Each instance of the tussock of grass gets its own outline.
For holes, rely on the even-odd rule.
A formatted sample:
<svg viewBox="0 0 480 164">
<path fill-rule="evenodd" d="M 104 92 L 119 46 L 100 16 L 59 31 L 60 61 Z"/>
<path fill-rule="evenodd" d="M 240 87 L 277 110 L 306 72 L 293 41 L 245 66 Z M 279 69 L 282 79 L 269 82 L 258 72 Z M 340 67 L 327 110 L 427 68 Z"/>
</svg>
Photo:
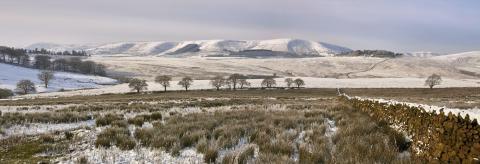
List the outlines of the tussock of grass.
<svg viewBox="0 0 480 164">
<path fill-rule="evenodd" d="M 203 151 L 204 157 L 204 161 L 208 163 L 214 163 L 216 160 L 218 156 L 218 148 L 214 145 L 210 145 L 210 147 L 209 145 L 204 153 Z"/>
<path fill-rule="evenodd" d="M 119 127 L 114 126 L 106 129 L 100 133 L 97 137 L 95 144 L 96 147 L 104 147 L 108 148 L 114 145 L 116 146 L 122 150 L 129 150 L 133 149 L 136 145 L 136 143 L 134 139 L 130 136 L 130 132 L 127 128 Z"/>
<path fill-rule="evenodd" d="M 96 118 L 96 124 L 98 127 L 110 125 L 111 124 L 115 121 L 123 120 L 123 116 L 115 114 L 110 114 L 110 113 L 103 116 L 99 116 L 101 117 Z"/>
<path fill-rule="evenodd" d="M 252 158 L 253 158 L 255 152 L 255 148 L 252 146 L 250 146 L 238 155 L 238 163 L 242 164 L 246 164 L 249 159 Z"/>
<path fill-rule="evenodd" d="M 89 163 L 87 158 L 85 156 L 81 156 L 83 157 L 78 158 L 76 162 L 74 163 L 79 164 L 88 164 Z"/>
<path fill-rule="evenodd" d="M 55 139 L 53 135 L 49 134 L 43 134 L 41 135 L 40 135 L 39 139 L 44 143 L 54 143 L 55 141 Z"/>
<path fill-rule="evenodd" d="M 159 112 L 155 112 L 151 114 L 144 114 L 136 116 L 132 118 L 128 119 L 128 123 L 136 126 L 141 127 L 144 123 L 145 122 L 155 121 L 162 120 L 162 114 Z"/>
<path fill-rule="evenodd" d="M 74 134 L 68 131 L 66 131 L 65 133 L 64 131 L 65 139 L 70 140 L 74 137 Z"/>
<path fill-rule="evenodd" d="M 234 164 L 235 162 L 235 154 L 233 153 L 229 153 L 225 155 L 222 160 L 222 164 Z"/>
<path fill-rule="evenodd" d="M 144 121 L 145 123 L 145 118 L 144 118 L 141 116 L 135 116 L 137 117 L 130 118 L 129 117 L 128 122 L 129 124 L 133 124 L 133 125 L 141 127 L 143 124 Z"/>
</svg>

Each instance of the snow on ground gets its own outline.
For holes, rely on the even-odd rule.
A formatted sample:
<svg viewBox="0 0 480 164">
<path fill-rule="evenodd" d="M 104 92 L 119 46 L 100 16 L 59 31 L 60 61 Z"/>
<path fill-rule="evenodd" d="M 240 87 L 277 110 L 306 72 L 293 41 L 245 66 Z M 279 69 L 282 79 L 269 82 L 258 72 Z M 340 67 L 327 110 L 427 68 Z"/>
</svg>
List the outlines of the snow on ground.
<svg viewBox="0 0 480 164">
<path fill-rule="evenodd" d="M 230 148 L 226 148 L 219 150 L 217 160 L 216 158 L 216 163 L 222 163 L 222 162 L 226 155 L 231 154 L 237 155 L 249 148 L 252 148 L 253 146 L 254 152 L 253 159 L 258 158 L 259 150 L 259 149 L 258 145 L 249 143 L 248 139 L 249 138 L 243 137 L 239 139 L 238 143 L 234 146 Z"/>
<path fill-rule="evenodd" d="M 393 104 L 405 104 L 412 107 L 420 107 L 425 109 L 425 111 L 429 112 L 434 111 L 438 114 L 440 114 L 440 110 L 443 109 L 445 115 L 446 115 L 450 112 L 455 115 L 459 114 L 463 117 L 464 117 L 468 114 L 471 120 L 475 119 L 480 120 L 480 110 L 479 108 L 467 109 L 449 108 L 423 104 L 406 102 L 402 102 L 394 100 L 368 98 L 357 97 L 353 97 L 355 98 L 365 100 L 372 100 L 384 103 Z"/>
<path fill-rule="evenodd" d="M 279 76 L 300 76 L 305 77 L 336 78 L 346 78 L 347 73 L 351 78 L 403 78 L 408 77 L 421 78 L 425 78 L 433 74 L 439 74 L 445 78 L 459 79 L 478 78 L 467 72 L 461 72 L 460 70 L 468 70 L 472 72 L 480 68 L 480 53 L 477 54 L 472 52 L 457 56 L 466 56 L 457 61 L 458 58 L 441 58 L 437 57 L 423 58 L 410 57 L 389 59 L 369 57 L 326 57 L 304 58 L 277 58 L 263 59 L 241 58 L 226 58 L 198 57 L 176 58 L 144 56 L 143 57 L 133 56 L 121 57 L 95 56 L 88 59 L 106 65 L 110 71 L 108 74 L 122 76 L 132 76 L 152 80 L 158 75 L 171 75 L 176 79 L 186 76 L 190 76 L 196 79 L 205 79 L 213 77 L 217 75 L 227 75 L 235 73 L 250 75 L 271 75 L 275 73 Z"/>
<path fill-rule="evenodd" d="M 84 121 L 73 123 L 50 124 L 42 123 L 35 123 L 19 125 L 14 125 L 3 130 L 4 134 L 0 135 L 0 139 L 9 137 L 15 135 L 23 136 L 26 135 L 34 135 L 46 133 L 49 133 L 57 131 L 66 131 L 75 129 L 83 127 L 91 127 L 95 125 L 95 120 L 87 120 L 89 121 Z"/>
<path fill-rule="evenodd" d="M 75 106 L 75 104 L 69 104 L 67 105 L 45 105 L 27 106 L 0 106 L 0 113 L 11 113 L 15 112 L 20 113 L 32 113 L 49 112 L 57 110 L 60 110 L 71 106 Z"/>
<path fill-rule="evenodd" d="M 347 79 L 323 78 L 301 77 L 306 83 L 305 87 L 308 88 L 425 88 L 424 83 L 425 79 L 421 78 L 369 78 Z M 96 89 L 61 92 L 43 93 L 26 95 L 14 97 L 15 98 L 26 98 L 49 97 L 76 96 L 74 95 L 95 95 L 115 93 L 122 93 L 133 92 L 128 86 L 128 84 L 119 84 L 117 85 L 109 86 Z M 442 84 L 436 87 L 442 88 L 451 87 L 480 87 L 480 79 L 444 79 Z M 195 80 L 190 89 L 194 90 L 207 89 L 214 89 L 209 83 L 209 80 Z M 152 82 L 148 82 L 148 91 L 163 91 L 164 87 L 159 84 Z M 185 90 L 181 86 L 177 85 L 178 81 L 172 81 L 171 86 L 166 90 Z M 262 79 L 252 79 L 248 81 L 252 83 L 252 87 L 260 87 L 261 85 Z M 277 87 L 285 87 L 284 78 L 277 78 Z"/>
<path fill-rule="evenodd" d="M 153 150 L 148 148 L 138 148 L 131 150 L 125 151 L 121 150 L 116 147 L 105 149 L 107 148 L 93 148 L 87 149 L 81 152 L 76 152 L 72 155 L 71 160 L 63 161 L 58 162 L 66 164 L 75 163 L 79 157 L 86 157 L 87 161 L 94 164 L 108 163 L 112 163 L 151 164 L 170 164 L 174 163 L 179 164 L 198 164 L 203 163 L 203 154 L 197 153 L 193 148 L 189 149 L 181 150 L 179 156 L 172 156 L 171 154 L 164 151 L 157 150 Z"/>
<path fill-rule="evenodd" d="M 5 64 L 0 63 L 0 88 L 7 88 L 12 90 L 16 88 L 16 83 L 21 80 L 25 79 L 30 80 L 36 84 L 38 92 L 51 92 L 58 91 L 61 89 L 70 90 L 90 88 L 100 88 L 106 85 L 116 84 L 118 82 L 115 80 L 110 78 L 98 76 L 77 74 L 76 73 L 60 72 L 55 72 L 55 79 L 51 81 L 49 87 L 45 88 L 37 77 L 41 70 L 27 68 Z"/>
</svg>

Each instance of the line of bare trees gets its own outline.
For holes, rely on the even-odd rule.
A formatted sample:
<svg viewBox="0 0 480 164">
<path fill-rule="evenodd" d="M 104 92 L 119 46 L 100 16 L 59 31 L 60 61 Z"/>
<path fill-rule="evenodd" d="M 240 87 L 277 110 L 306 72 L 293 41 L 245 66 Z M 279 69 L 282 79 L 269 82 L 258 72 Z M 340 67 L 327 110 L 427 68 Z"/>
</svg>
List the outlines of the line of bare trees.
<svg viewBox="0 0 480 164">
<path fill-rule="evenodd" d="M 81 58 L 77 57 L 67 58 L 61 58 L 53 60 L 52 60 L 50 56 L 36 55 L 33 64 L 33 68 L 47 70 L 51 70 L 69 72 L 73 72 L 77 73 L 97 75 L 101 76 L 105 76 L 106 74 L 106 70 L 105 72 L 106 67 L 104 65 L 96 63 L 92 61 L 82 61 Z"/>
<path fill-rule="evenodd" d="M 227 77 L 220 76 L 216 76 L 210 80 L 210 85 L 218 91 L 223 88 L 236 90 L 239 89 L 243 89 L 251 86 L 251 83 L 247 80 L 246 76 L 239 74 L 233 74 Z M 20 80 L 17 84 L 16 92 L 20 94 L 26 94 L 36 92 L 36 88 L 34 83 L 29 80 Z M 133 90 L 139 93 L 143 91 L 148 90 L 148 83 L 144 80 L 134 78 L 129 80 L 129 87 Z M 40 81 L 41 81 L 45 88 L 48 88 L 50 81 L 55 79 L 54 72 L 49 70 L 41 71 L 37 76 Z M 304 80 L 300 78 L 294 79 L 290 78 L 286 78 L 284 81 L 288 89 L 289 88 L 300 88 L 306 85 Z M 425 85 L 432 89 L 435 86 L 441 84 L 442 80 L 441 75 L 433 74 L 427 78 L 425 82 Z M 155 82 L 158 83 L 164 87 L 164 91 L 167 91 L 167 87 L 170 87 L 170 82 L 172 81 L 172 77 L 167 75 L 163 75 L 155 77 Z M 272 77 L 268 77 L 263 79 L 261 83 L 261 88 L 272 88 L 276 87 L 277 81 Z M 187 91 L 193 84 L 194 80 L 190 77 L 185 77 L 176 83 Z M 1 89 L 0 92 L 1 93 L 0 97 L 6 97 L 10 96 L 12 92 L 6 89 Z"/>
<path fill-rule="evenodd" d="M 215 76 L 210 80 L 210 84 L 214 89 L 219 90 L 223 88 L 231 90 L 244 89 L 251 86 L 251 83 L 248 81 L 247 76 L 235 73 L 227 77 L 221 76 Z M 148 89 L 148 83 L 144 80 L 135 78 L 129 80 L 129 87 L 134 91 L 138 93 Z M 163 86 L 165 92 L 169 88 L 173 77 L 166 75 L 162 75 L 155 78 L 155 82 Z M 287 88 L 299 88 L 304 87 L 305 83 L 301 78 L 294 79 L 290 78 L 286 78 L 285 81 Z M 194 80 L 190 77 L 186 76 L 176 83 L 187 91 L 193 84 Z M 263 80 L 261 84 L 261 88 L 265 89 L 266 88 L 275 88 L 277 83 L 273 77 L 268 77 Z"/>
<path fill-rule="evenodd" d="M 92 61 L 82 61 L 80 57 L 63 58 L 53 59 L 48 55 L 54 52 L 48 52 L 40 53 L 41 55 L 36 54 L 32 59 L 29 53 L 38 52 L 44 52 L 39 50 L 35 51 L 31 50 L 11 48 L 7 47 L 0 47 L 0 63 L 4 63 L 14 65 L 30 68 L 46 70 L 52 70 L 59 71 L 72 72 L 86 74 L 90 74 L 104 76 L 106 75 L 105 66 L 101 64 L 96 63 Z M 83 51 L 73 51 L 71 52 L 63 52 L 62 55 L 64 54 L 68 56 L 86 56 Z"/>
</svg>

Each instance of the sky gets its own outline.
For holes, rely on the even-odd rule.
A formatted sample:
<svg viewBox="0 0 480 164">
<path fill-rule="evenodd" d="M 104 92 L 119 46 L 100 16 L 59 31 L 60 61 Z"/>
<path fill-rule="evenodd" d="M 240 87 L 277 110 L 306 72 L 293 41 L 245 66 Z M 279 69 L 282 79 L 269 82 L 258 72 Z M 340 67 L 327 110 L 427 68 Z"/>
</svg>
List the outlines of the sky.
<svg viewBox="0 0 480 164">
<path fill-rule="evenodd" d="M 285 38 L 295 38 L 326 42 L 354 49 L 382 49 L 400 52 L 429 51 L 443 53 L 450 53 L 480 50 L 480 1 L 476 0 L 331 0 L 0 0 L 0 45 L 21 47 L 40 42 L 47 42 L 67 44 L 103 43 L 123 41 L 171 41 L 219 39 L 254 40 Z"/>
</svg>

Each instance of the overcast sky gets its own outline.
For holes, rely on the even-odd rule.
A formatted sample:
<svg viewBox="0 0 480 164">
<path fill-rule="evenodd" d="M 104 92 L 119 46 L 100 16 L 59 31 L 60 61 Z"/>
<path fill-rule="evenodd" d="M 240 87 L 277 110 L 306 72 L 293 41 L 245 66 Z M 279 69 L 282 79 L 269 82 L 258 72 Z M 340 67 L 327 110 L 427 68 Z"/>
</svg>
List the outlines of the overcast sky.
<svg viewBox="0 0 480 164">
<path fill-rule="evenodd" d="M 15 46 L 26 46 L 35 42 L 74 43 L 98 43 L 122 41 L 168 41 L 222 39 L 253 39 L 298 38 L 326 42 L 356 49 L 386 49 L 400 52 L 423 51 L 445 52 L 445 53 L 480 50 L 480 1 L 475 0 L 368 0 L 214 0 L 0 0 L 0 45 Z"/>
</svg>

